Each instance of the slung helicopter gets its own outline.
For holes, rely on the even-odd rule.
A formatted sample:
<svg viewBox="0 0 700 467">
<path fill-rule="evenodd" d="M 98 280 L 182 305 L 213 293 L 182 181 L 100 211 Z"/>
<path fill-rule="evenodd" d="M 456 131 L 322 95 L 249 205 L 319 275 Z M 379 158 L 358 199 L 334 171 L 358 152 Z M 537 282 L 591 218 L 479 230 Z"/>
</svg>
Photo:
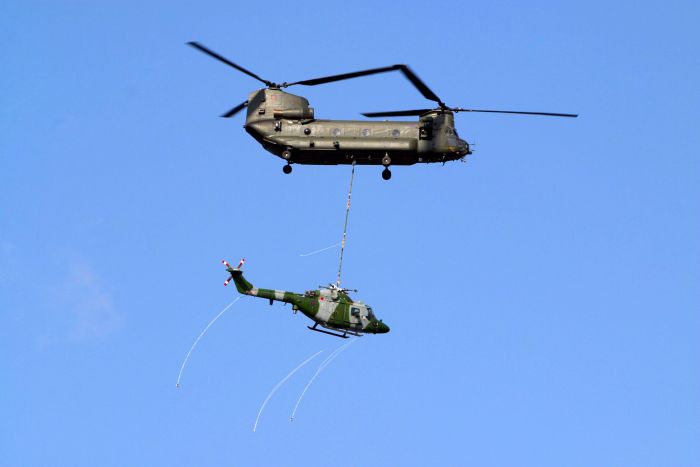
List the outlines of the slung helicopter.
<svg viewBox="0 0 700 467">
<path fill-rule="evenodd" d="M 188 42 L 189 45 L 263 83 L 267 86 L 251 93 L 248 99 L 222 115 L 228 119 L 247 107 L 245 130 L 268 151 L 284 159 L 287 163 L 282 170 L 287 174 L 292 172 L 292 164 L 326 165 L 351 164 L 385 166 L 381 176 L 386 180 L 391 178 L 390 166 L 463 160 L 471 151 L 469 144 L 458 136 L 454 123 L 454 112 L 476 112 L 571 117 L 577 114 L 472 109 L 449 107 L 406 65 L 401 64 L 287 83 L 277 83 L 264 79 L 196 42 Z M 365 117 L 385 117 L 418 116 L 420 120 L 408 122 L 394 121 L 316 120 L 308 99 L 282 91 L 287 87 L 297 85 L 312 86 L 399 70 L 418 90 L 427 99 L 438 103 L 436 108 L 364 113 Z"/>
<path fill-rule="evenodd" d="M 381 334 L 389 332 L 390 328 L 374 315 L 372 308 L 360 301 L 353 300 L 347 293 L 352 290 L 341 288 L 334 284 L 314 290 L 309 290 L 302 294 L 280 290 L 266 289 L 255 287 L 243 277 L 242 267 L 244 263 L 243 258 L 236 268 L 232 268 L 229 263 L 224 260 L 222 262 L 230 276 L 224 283 L 225 287 L 233 280 L 239 293 L 269 300 L 271 306 L 275 300 L 285 303 L 291 303 L 295 314 L 298 310 L 314 321 L 314 325 L 307 328 L 311 330 L 347 339 L 348 334 L 358 336 L 365 334 Z M 319 324 L 324 329 L 318 328 Z"/>
</svg>

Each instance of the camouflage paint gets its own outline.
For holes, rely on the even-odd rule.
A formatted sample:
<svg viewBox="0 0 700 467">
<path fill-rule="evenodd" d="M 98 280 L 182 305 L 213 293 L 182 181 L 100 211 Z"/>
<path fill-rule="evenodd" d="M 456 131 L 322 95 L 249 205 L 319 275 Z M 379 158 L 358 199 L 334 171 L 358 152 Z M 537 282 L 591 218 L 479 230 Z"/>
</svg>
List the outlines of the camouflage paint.
<svg viewBox="0 0 700 467">
<path fill-rule="evenodd" d="M 231 275 L 239 293 L 260 298 L 292 304 L 294 311 L 299 310 L 310 319 L 324 327 L 341 331 L 351 331 L 359 333 L 369 333 L 376 334 L 389 332 L 389 327 L 379 320 L 375 319 L 368 319 L 360 320 L 356 323 L 351 322 L 350 311 L 351 306 L 358 308 L 363 313 L 368 314 L 368 307 L 360 301 L 355 301 L 343 290 L 325 288 L 308 291 L 302 294 L 292 292 L 260 288 L 255 287 L 243 277 L 243 271 L 228 267 L 227 270 Z"/>
</svg>

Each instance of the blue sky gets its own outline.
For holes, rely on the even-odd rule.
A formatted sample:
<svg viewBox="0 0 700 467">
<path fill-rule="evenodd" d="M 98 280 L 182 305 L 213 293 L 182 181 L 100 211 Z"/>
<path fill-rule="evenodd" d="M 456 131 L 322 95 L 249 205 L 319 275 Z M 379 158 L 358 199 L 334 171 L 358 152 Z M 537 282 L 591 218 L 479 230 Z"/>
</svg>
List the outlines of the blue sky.
<svg viewBox="0 0 700 467">
<path fill-rule="evenodd" d="M 691 2 L 439 2 L 312 2 L 241 3 L 5 2 L 0 7 L 1 88 L 0 125 L 0 359 L 4 432 L 1 438 L 2 465 L 264 465 L 695 466 L 700 464 L 700 377 L 697 370 L 700 299 L 699 130 L 698 4 Z M 335 360 L 310 387 L 293 424 L 287 421 L 295 402 L 322 357 L 300 370 L 270 400 L 255 434 L 250 429 L 269 390 L 296 365 L 320 349 L 328 356 L 341 342 L 305 329 L 308 319 L 262 301 L 244 297 L 216 322 L 193 352 L 178 390 L 174 385 L 183 357 L 201 330 L 237 293 L 221 285 L 226 275 L 218 261 L 246 257 L 247 277 L 258 286 L 299 291 L 336 279 L 337 251 L 298 256 L 340 241 L 349 167 L 296 167 L 291 176 L 281 174 L 282 161 L 262 150 L 242 129 L 243 115 L 229 120 L 216 117 L 246 98 L 258 83 L 184 45 L 195 39 L 268 79 L 289 81 L 405 62 L 451 106 L 580 113 L 579 120 L 461 113 L 457 118 L 460 136 L 477 145 L 467 164 L 396 167 L 391 182 L 382 181 L 379 167 L 357 168 L 343 278 L 393 329 L 388 335 L 363 337 Z M 318 118 L 361 118 L 359 112 L 422 107 L 428 103 L 397 73 L 295 91 L 309 98 Z"/>
</svg>

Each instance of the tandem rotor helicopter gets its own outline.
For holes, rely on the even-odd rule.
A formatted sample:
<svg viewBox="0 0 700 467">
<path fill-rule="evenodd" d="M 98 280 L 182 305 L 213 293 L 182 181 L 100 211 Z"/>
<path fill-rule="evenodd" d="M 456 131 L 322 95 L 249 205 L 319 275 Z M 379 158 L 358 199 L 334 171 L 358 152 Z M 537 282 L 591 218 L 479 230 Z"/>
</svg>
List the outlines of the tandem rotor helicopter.
<svg viewBox="0 0 700 467">
<path fill-rule="evenodd" d="M 391 178 L 390 166 L 462 160 L 471 153 L 469 144 L 458 136 L 454 123 L 454 112 L 476 112 L 570 117 L 577 117 L 577 114 L 470 109 L 448 106 L 406 65 L 400 64 L 293 82 L 276 83 L 262 78 L 196 42 L 188 42 L 189 45 L 263 83 L 267 86 L 251 93 L 247 100 L 229 110 L 221 116 L 228 119 L 247 107 L 245 130 L 268 151 L 288 162 L 283 168 L 285 175 L 292 172 L 292 164 L 324 165 L 352 164 L 385 166 L 381 176 L 385 181 Z M 418 122 L 337 120 L 317 120 L 307 99 L 281 90 L 294 85 L 312 86 L 397 70 L 401 71 L 426 99 L 437 102 L 436 108 L 364 113 L 365 117 L 385 117 L 418 116 Z"/>
</svg>

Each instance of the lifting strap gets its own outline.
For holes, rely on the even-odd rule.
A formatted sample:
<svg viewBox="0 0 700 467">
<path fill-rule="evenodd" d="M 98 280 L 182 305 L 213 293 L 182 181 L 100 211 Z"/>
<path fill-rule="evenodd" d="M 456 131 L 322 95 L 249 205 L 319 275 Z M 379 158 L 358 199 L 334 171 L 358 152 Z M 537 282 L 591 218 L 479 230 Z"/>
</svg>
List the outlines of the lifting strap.
<svg viewBox="0 0 700 467">
<path fill-rule="evenodd" d="M 346 207 L 346 211 L 344 229 L 341 245 L 341 250 L 340 255 L 338 275 L 336 284 L 337 288 L 340 288 L 342 266 L 343 256 L 346 239 L 347 235 L 347 231 L 348 219 L 350 210 L 352 189 L 355 170 L 355 161 L 352 165 L 352 170 L 350 180 L 350 184 Z"/>
</svg>

